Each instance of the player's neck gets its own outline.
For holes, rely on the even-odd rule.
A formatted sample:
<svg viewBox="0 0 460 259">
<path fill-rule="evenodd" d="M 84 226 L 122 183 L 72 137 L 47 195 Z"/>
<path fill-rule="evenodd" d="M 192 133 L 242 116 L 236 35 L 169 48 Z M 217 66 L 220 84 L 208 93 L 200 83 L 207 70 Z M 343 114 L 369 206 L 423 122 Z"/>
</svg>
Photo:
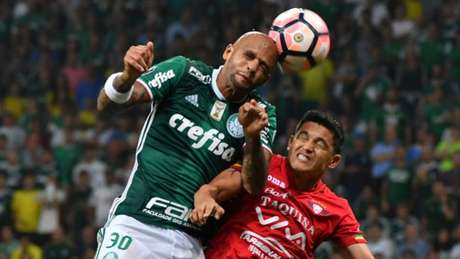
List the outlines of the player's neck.
<svg viewBox="0 0 460 259">
<path fill-rule="evenodd" d="M 226 88 L 225 87 L 222 91 L 222 88 L 221 91 L 226 100 L 227 100 L 234 103 L 238 103 L 242 102 L 247 99 L 248 94 L 246 94 L 236 93 L 236 92 L 233 88 L 229 87 Z"/>
<path fill-rule="evenodd" d="M 314 178 L 310 178 L 309 173 L 303 172 L 298 172 L 292 171 L 292 174 L 296 189 L 300 190 L 301 191 L 311 191 L 315 188 L 318 183 L 320 179 L 320 177 Z"/>
<path fill-rule="evenodd" d="M 248 94 L 243 92 L 237 92 L 235 88 L 231 86 L 230 82 L 226 81 L 223 75 L 222 70 L 218 75 L 216 80 L 217 86 L 219 90 L 225 99 L 225 100 L 236 103 L 242 102 L 246 99 L 247 99 Z"/>
</svg>

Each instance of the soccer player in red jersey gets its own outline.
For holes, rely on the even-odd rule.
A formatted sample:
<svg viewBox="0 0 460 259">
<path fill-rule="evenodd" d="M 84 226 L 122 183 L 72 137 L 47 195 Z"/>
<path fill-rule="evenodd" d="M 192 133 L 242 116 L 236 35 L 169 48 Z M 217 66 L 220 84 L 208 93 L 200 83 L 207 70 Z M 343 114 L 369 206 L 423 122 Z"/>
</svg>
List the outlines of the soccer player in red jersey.
<svg viewBox="0 0 460 259">
<path fill-rule="evenodd" d="M 347 201 L 333 193 L 320 179 L 326 170 L 336 168 L 341 159 L 341 146 L 344 140 L 342 125 L 327 113 L 317 111 L 307 111 L 297 126 L 295 133 L 289 140 L 287 157 L 274 155 L 271 160 L 266 184 L 262 192 L 252 196 L 246 192 L 240 175 L 241 167 L 235 166 L 223 172 L 207 185 L 202 186 L 195 196 L 195 208 L 191 215 L 191 221 L 202 225 L 212 216 L 219 219 L 225 211 L 217 204 L 238 194 L 241 200 L 237 209 L 228 218 L 211 241 L 206 251 L 206 258 L 313 258 L 314 252 L 322 241 L 331 240 L 342 247 L 347 257 L 359 259 L 373 258 L 366 241 L 359 229 L 359 225 Z"/>
</svg>

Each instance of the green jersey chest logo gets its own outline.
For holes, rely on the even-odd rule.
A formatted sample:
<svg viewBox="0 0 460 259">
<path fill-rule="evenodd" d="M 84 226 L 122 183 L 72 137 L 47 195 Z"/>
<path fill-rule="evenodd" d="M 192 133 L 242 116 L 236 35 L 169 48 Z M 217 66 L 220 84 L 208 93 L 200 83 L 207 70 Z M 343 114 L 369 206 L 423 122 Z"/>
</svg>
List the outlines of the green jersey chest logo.
<svg viewBox="0 0 460 259">
<path fill-rule="evenodd" d="M 224 141 L 225 137 L 225 134 L 213 128 L 206 130 L 201 127 L 181 114 L 176 113 L 171 116 L 169 120 L 169 126 L 178 131 L 184 134 L 188 139 L 192 140 L 191 147 L 195 149 L 206 149 L 211 152 L 215 155 L 220 157 L 224 160 L 229 162 L 233 160 L 232 159 L 236 149 L 228 143 Z"/>
<path fill-rule="evenodd" d="M 238 113 L 234 113 L 228 118 L 226 124 L 227 130 L 232 137 L 237 138 L 242 138 L 244 135 L 243 129 L 241 124 L 239 122 L 238 117 Z"/>
</svg>

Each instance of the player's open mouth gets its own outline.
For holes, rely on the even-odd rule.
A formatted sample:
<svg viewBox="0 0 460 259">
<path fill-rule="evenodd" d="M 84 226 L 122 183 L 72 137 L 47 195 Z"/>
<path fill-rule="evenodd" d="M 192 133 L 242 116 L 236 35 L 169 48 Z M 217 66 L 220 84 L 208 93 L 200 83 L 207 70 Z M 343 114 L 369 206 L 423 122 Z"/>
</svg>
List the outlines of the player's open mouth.
<svg viewBox="0 0 460 259">
<path fill-rule="evenodd" d="M 297 157 L 300 161 L 304 161 L 306 162 L 311 160 L 311 158 L 303 154 L 299 153 L 298 155 L 297 153 Z"/>
</svg>

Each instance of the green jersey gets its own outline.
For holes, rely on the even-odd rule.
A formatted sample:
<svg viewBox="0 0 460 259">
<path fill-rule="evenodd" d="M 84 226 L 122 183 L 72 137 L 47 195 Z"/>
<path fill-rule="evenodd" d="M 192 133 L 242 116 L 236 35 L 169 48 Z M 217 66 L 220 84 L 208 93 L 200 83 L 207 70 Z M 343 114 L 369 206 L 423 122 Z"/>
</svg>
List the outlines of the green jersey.
<svg viewBox="0 0 460 259">
<path fill-rule="evenodd" d="M 115 201 L 111 211 L 112 215 L 125 214 L 147 224 L 152 224 L 167 228 L 179 229 L 193 235 L 199 234 L 200 228 L 188 220 L 193 204 L 194 193 L 203 185 L 207 183 L 223 170 L 242 158 L 244 139 L 243 127 L 238 123 L 238 111 L 243 102 L 237 103 L 226 102 L 215 81 L 220 69 L 214 69 L 202 62 L 192 60 L 179 56 L 157 64 L 141 76 L 138 80 L 148 91 L 152 98 L 151 111 L 147 117 L 139 138 L 134 167 L 125 190 L 121 196 Z M 275 108 L 252 93 L 248 98 L 256 99 L 267 111 L 269 118 L 269 124 L 261 133 L 261 144 L 270 150 L 275 135 L 276 127 Z"/>
</svg>

